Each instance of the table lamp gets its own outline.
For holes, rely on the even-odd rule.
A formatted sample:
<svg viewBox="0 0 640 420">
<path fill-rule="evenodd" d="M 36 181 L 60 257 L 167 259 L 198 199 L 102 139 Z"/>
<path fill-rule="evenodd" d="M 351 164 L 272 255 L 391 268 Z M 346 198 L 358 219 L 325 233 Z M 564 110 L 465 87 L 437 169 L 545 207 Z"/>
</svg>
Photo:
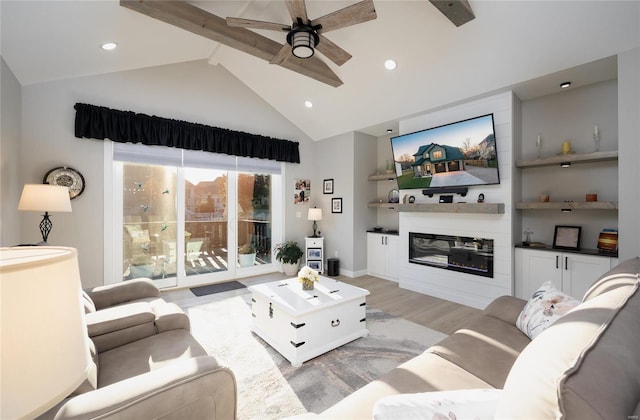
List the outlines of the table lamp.
<svg viewBox="0 0 640 420">
<path fill-rule="evenodd" d="M 22 194 L 17 208 L 22 211 L 45 211 L 43 218 L 39 225 L 43 240 L 43 244 L 47 245 L 47 240 L 53 224 L 49 217 L 49 212 L 72 212 L 68 187 L 45 184 L 26 184 L 23 188 Z"/>
<path fill-rule="evenodd" d="M 2 388 L 0 406 L 0 419 L 34 418 L 44 413 L 68 396 L 86 379 L 91 364 L 84 313 L 81 301 L 81 287 L 76 248 L 34 246 L 22 247 L 0 248 L 1 355 L 0 366 Z"/>
<path fill-rule="evenodd" d="M 310 208 L 308 214 L 308 220 L 312 220 L 313 222 L 313 233 L 312 237 L 318 237 L 317 232 L 317 222 L 318 220 L 322 220 L 322 209 L 317 208 L 313 207 L 315 208 Z"/>
</svg>

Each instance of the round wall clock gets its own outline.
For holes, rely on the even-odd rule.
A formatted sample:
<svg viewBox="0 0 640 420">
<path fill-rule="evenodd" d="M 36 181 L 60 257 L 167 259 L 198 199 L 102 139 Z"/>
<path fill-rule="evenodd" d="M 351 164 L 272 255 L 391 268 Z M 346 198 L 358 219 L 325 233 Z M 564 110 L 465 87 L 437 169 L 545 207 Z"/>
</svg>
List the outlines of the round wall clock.
<svg viewBox="0 0 640 420">
<path fill-rule="evenodd" d="M 58 167 L 50 170 L 44 177 L 43 182 L 52 185 L 65 186 L 69 188 L 70 199 L 73 199 L 82 194 L 85 188 L 85 183 L 84 178 L 81 173 L 74 169 L 69 167 Z"/>
</svg>

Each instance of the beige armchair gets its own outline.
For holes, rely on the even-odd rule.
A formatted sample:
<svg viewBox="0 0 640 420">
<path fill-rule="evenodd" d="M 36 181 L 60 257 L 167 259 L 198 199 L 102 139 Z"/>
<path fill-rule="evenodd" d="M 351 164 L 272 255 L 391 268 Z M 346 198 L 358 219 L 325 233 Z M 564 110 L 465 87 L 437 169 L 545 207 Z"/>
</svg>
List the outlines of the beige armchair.
<svg viewBox="0 0 640 420">
<path fill-rule="evenodd" d="M 87 326 L 89 336 L 95 344 L 99 353 L 161 332 L 177 329 L 190 330 L 189 319 L 179 307 L 173 303 L 169 303 L 162 299 L 159 290 L 151 279 L 135 279 L 112 285 L 102 286 L 83 291 Z"/>
<path fill-rule="evenodd" d="M 177 305 L 165 302 L 156 286 L 148 279 L 137 279 L 114 285 L 99 287 L 83 292 L 89 336 L 91 343 L 93 364 L 84 383 L 63 401 L 43 415 L 41 419 L 69 420 L 98 418 L 103 419 L 236 419 L 237 392 L 235 376 L 231 370 L 223 366 L 200 345 L 190 333 L 188 318 Z"/>
</svg>

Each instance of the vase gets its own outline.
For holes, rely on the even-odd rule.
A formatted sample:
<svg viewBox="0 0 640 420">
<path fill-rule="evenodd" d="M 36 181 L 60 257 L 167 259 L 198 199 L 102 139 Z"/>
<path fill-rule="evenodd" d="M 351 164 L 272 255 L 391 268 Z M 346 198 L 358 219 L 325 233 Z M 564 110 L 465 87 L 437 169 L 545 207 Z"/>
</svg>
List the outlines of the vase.
<svg viewBox="0 0 640 420">
<path fill-rule="evenodd" d="M 314 281 L 309 279 L 302 279 L 302 289 L 305 290 L 313 290 L 314 288 Z"/>
</svg>

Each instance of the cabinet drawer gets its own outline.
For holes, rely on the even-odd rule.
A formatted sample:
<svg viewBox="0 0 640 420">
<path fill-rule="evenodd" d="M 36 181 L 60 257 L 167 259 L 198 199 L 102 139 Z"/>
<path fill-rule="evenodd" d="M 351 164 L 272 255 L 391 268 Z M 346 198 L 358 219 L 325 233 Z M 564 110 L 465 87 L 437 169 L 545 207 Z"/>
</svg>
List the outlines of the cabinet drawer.
<svg viewBox="0 0 640 420">
<path fill-rule="evenodd" d="M 317 247 L 321 248 L 323 245 L 323 238 L 306 238 L 306 247 L 309 248 Z"/>
</svg>

